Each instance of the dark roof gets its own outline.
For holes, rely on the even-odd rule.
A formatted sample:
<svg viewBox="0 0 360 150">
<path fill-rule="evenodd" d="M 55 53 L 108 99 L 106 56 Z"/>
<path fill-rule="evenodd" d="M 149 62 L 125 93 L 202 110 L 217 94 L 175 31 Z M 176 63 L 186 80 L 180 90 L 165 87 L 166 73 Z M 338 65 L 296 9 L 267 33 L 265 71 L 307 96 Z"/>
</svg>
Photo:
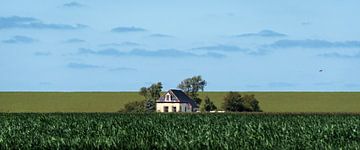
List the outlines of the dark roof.
<svg viewBox="0 0 360 150">
<path fill-rule="evenodd" d="M 180 103 L 189 103 L 191 104 L 193 108 L 197 108 L 198 107 L 195 101 L 188 96 L 181 90 L 174 89 L 170 89 L 168 92 L 172 95 L 175 96 Z M 162 96 L 161 98 L 160 96 L 160 101 L 164 99 L 164 96 Z"/>
</svg>

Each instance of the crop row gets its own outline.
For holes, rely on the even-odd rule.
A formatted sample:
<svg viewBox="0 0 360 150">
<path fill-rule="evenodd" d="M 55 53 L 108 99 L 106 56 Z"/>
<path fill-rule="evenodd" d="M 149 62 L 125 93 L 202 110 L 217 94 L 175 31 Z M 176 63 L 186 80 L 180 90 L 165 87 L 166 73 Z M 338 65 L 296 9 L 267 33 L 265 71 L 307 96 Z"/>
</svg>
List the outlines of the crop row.
<svg viewBox="0 0 360 150">
<path fill-rule="evenodd" d="M 132 114 L 110 113 L 84 113 L 32 114 L 20 113 L 18 114 L 4 113 L 0 115 L 0 149 L 169 149 L 282 149 L 360 149 L 360 115 L 354 114 L 341 114 L 337 115 L 331 114 L 267 114 L 261 115 L 235 114 L 160 114 L 156 113 L 152 114 Z"/>
</svg>

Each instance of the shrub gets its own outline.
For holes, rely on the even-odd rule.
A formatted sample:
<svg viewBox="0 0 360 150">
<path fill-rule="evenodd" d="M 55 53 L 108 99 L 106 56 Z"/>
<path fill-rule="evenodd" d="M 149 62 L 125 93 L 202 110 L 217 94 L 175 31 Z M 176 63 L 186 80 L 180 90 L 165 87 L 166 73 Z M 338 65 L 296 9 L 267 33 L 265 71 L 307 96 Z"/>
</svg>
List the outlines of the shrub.
<svg viewBox="0 0 360 150">
<path fill-rule="evenodd" d="M 239 93 L 235 92 L 230 92 L 224 97 L 223 109 L 227 111 L 240 112 L 246 111 L 247 112 L 251 112 L 255 111 L 256 112 L 260 112 L 261 110 L 259 104 L 254 95 L 247 95 L 241 96 Z"/>
<path fill-rule="evenodd" d="M 145 110 L 145 101 L 136 101 L 132 102 L 125 104 L 124 109 L 123 109 L 118 112 L 145 112 L 146 108 Z"/>
<path fill-rule="evenodd" d="M 217 109 L 217 108 L 213 103 L 208 96 L 206 96 L 204 102 L 204 107 L 205 111 L 212 111 Z"/>
</svg>

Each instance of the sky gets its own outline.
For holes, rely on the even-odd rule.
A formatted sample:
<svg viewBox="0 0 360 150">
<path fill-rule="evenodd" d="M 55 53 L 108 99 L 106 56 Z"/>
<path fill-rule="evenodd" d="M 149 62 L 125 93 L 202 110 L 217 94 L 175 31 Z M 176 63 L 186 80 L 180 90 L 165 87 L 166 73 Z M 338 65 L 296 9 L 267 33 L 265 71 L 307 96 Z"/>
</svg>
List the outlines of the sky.
<svg viewBox="0 0 360 150">
<path fill-rule="evenodd" d="M 176 87 L 183 79 L 200 74 L 207 82 L 206 91 L 360 91 L 360 16 L 360 1 L 356 0 L 272 0 L 162 0 L 141 1 L 135 0 L 50 0 L 0 0 L 0 91 L 136 91 L 155 82 L 162 82 L 165 90 Z"/>
</svg>

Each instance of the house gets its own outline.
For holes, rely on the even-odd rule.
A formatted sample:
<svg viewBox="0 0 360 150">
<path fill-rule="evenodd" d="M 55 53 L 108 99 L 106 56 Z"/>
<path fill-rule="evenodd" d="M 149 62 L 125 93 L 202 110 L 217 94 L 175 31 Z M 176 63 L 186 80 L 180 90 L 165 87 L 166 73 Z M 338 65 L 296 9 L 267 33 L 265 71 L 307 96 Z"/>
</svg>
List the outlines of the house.
<svg viewBox="0 0 360 150">
<path fill-rule="evenodd" d="M 182 90 L 170 89 L 167 93 L 160 97 L 159 100 L 156 101 L 156 111 L 159 112 L 194 112 L 198 111 L 198 107 L 196 102 L 184 93 Z"/>
</svg>

